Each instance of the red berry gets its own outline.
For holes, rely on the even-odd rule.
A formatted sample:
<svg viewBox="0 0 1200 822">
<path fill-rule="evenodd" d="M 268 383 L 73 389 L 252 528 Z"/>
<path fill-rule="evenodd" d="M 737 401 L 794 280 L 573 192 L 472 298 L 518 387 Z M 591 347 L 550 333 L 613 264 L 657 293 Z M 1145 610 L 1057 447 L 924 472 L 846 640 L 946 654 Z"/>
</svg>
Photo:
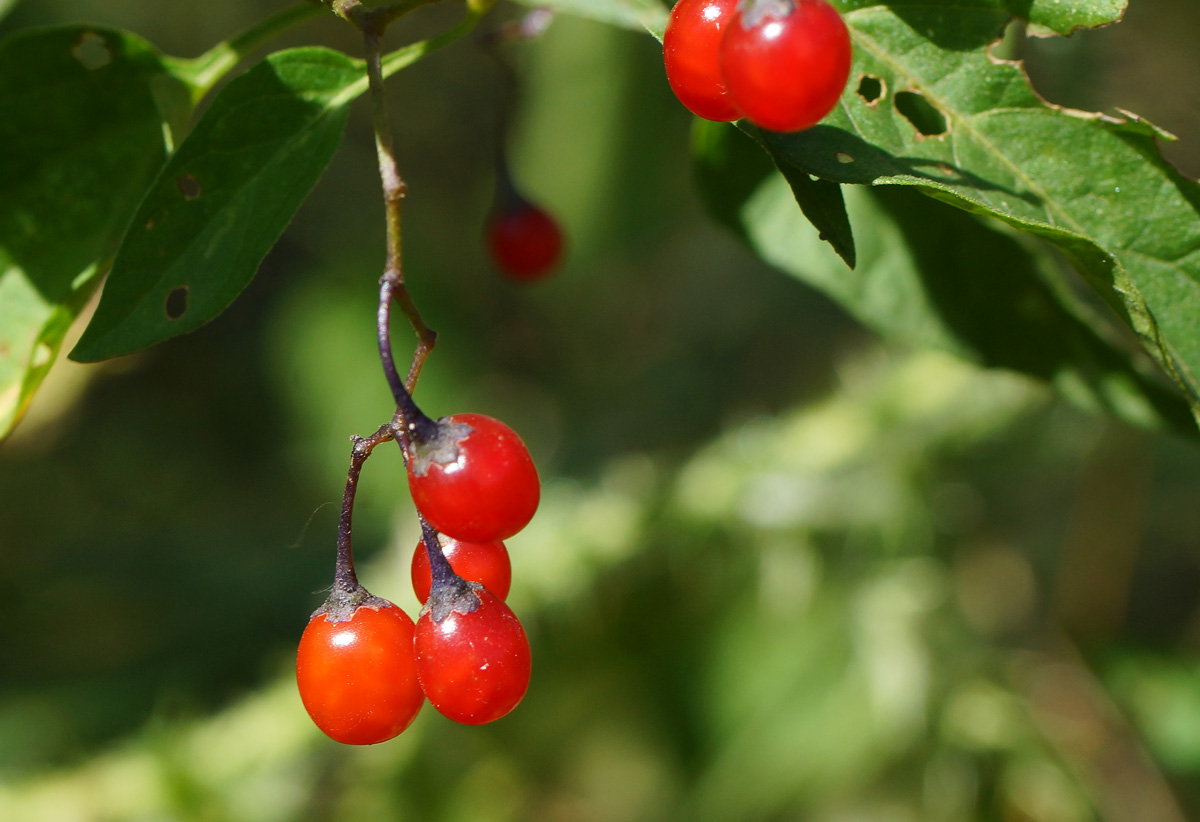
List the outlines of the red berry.
<svg viewBox="0 0 1200 822">
<path fill-rule="evenodd" d="M 523 200 L 514 207 L 495 213 L 489 220 L 486 235 L 486 242 L 493 261 L 498 268 L 512 279 L 525 282 L 537 280 L 549 274 L 561 257 L 563 242 L 562 232 L 556 221 L 545 211 Z"/>
<path fill-rule="evenodd" d="M 761 128 L 779 132 L 790 132 L 808 128 L 824 118 L 836 105 L 845 87 L 851 67 L 851 44 L 848 31 L 839 13 L 824 0 L 751 0 L 750 4 L 735 15 L 727 27 L 720 46 L 721 71 L 730 96 L 746 118 Z"/>
<path fill-rule="evenodd" d="M 359 606 L 348 621 L 332 623 L 321 613 L 311 619 L 300 640 L 296 666 L 298 687 L 303 704 L 316 725 L 334 740 L 348 744 L 373 744 L 393 738 L 407 728 L 422 707 L 424 696 L 418 682 L 414 646 L 414 623 L 400 608 L 390 604 L 383 607 Z"/>
<path fill-rule="evenodd" d="M 728 94 L 719 67 L 719 48 L 723 32 L 735 11 L 738 0 L 679 0 L 672 9 L 663 37 L 664 63 L 669 84 L 680 102 L 697 116 L 714 121 L 731 121 L 742 116 Z"/>
<path fill-rule="evenodd" d="M 418 678 L 431 703 L 440 713 L 458 722 L 473 725 L 491 722 L 509 713 L 523 698 L 531 677 L 531 657 L 529 643 L 520 622 L 504 602 L 486 589 L 475 589 L 479 607 L 467 614 L 452 609 L 441 622 L 435 622 L 430 608 L 424 609 L 417 622 L 415 644 Z"/>
<path fill-rule="evenodd" d="M 503 542 L 498 540 L 486 542 L 468 542 L 442 536 L 440 540 L 443 554 L 456 574 L 471 582 L 478 582 L 502 600 L 506 598 L 511 586 L 511 565 L 508 552 Z M 419 541 L 413 556 L 411 568 L 412 583 L 417 597 L 423 605 L 428 598 L 431 585 L 431 572 L 428 553 L 423 541 Z"/>
<path fill-rule="evenodd" d="M 536 510 L 540 496 L 540 484 L 534 464 L 523 442 L 513 430 L 497 420 L 480 414 L 466 413 L 438 419 L 435 435 L 421 442 L 413 441 L 413 456 L 408 469 L 410 487 L 416 507 L 434 529 L 449 537 L 472 542 L 487 542 L 511 537 L 527 524 Z"/>
</svg>

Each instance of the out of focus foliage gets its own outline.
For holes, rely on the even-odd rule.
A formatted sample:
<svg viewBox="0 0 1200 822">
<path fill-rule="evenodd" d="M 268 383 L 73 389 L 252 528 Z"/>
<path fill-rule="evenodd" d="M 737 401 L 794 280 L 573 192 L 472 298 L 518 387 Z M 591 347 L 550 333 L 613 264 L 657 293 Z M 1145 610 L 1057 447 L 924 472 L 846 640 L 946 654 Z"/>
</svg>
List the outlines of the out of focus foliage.
<svg viewBox="0 0 1200 822">
<path fill-rule="evenodd" d="M 1191 442 L 1122 428 L 1066 407 L 1042 385 L 940 356 L 883 346 L 821 296 L 759 262 L 704 218 L 689 176 L 689 117 L 672 101 L 650 38 L 565 17 L 518 57 L 528 80 L 514 138 L 516 172 L 529 191 L 563 217 L 571 236 L 570 264 L 550 282 L 517 290 L 488 270 L 479 238 L 488 203 L 493 65 L 467 42 L 394 77 L 391 93 L 406 180 L 406 262 L 417 301 L 441 335 L 417 394 L 431 414 L 471 409 L 502 416 L 527 438 L 547 483 L 542 511 L 513 541 L 514 608 L 530 629 L 536 663 L 532 691 L 512 716 L 485 728 L 458 727 L 428 710 L 396 741 L 361 750 L 327 741 L 303 713 L 291 673 L 295 641 L 332 573 L 334 524 L 353 433 L 366 434 L 389 416 L 389 395 L 374 354 L 374 303 L 383 239 L 372 146 L 361 107 L 328 173 L 246 293 L 211 326 L 142 354 L 94 367 L 60 363 L 0 457 L 0 818 L 6 822 L 77 820 L 787 820 L 902 822 L 921 820 L 1182 820 L 1200 817 L 1200 454 Z M 1193 44 L 1200 12 L 1189 0 L 1136 0 L 1121 27 L 1030 46 L 1038 86 L 1063 104 L 1133 107 L 1196 144 L 1200 107 L 1178 102 L 1200 86 Z M 264 0 L 194 4 L 44 0 L 16 5 L 0 28 L 84 19 L 139 31 L 172 54 L 194 54 L 278 5 Z M 406 568 L 416 535 L 398 456 L 383 448 L 364 468 L 355 532 L 367 586 L 414 612 Z M 357 54 L 353 33 L 326 21 L 294 35 Z M 397 43 L 439 26 L 436 7 L 396 32 Z M 1194 174 L 1197 154 L 1175 157 Z"/>
</svg>

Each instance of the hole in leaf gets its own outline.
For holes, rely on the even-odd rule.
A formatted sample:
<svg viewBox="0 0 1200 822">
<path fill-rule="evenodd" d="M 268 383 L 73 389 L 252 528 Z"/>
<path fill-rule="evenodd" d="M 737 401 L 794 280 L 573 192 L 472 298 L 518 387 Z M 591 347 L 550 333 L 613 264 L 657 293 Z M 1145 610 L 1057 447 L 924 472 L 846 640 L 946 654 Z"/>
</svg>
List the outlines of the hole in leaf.
<svg viewBox="0 0 1200 822">
<path fill-rule="evenodd" d="M 169 319 L 176 320 L 180 318 L 186 313 L 188 305 L 189 286 L 180 286 L 173 289 L 167 296 L 164 306 L 165 313 Z"/>
<path fill-rule="evenodd" d="M 112 54 L 105 40 L 100 36 L 92 32 L 86 32 L 80 36 L 71 50 L 72 55 L 86 70 L 95 70 L 103 67 L 112 62 Z"/>
<path fill-rule="evenodd" d="M 190 174 L 186 174 L 178 178 L 177 184 L 185 199 L 190 200 L 194 199 L 200 195 L 201 191 L 201 185 L 194 175 Z"/>
<path fill-rule="evenodd" d="M 857 92 L 862 99 L 869 105 L 876 103 L 884 94 L 884 85 L 880 78 L 870 75 L 863 75 L 858 86 Z"/>
<path fill-rule="evenodd" d="M 947 123 L 944 115 L 923 96 L 919 93 L 908 91 L 902 91 L 895 94 L 895 107 L 914 127 L 921 134 L 925 136 L 938 136 L 947 132 Z"/>
<path fill-rule="evenodd" d="M 32 368 L 41 368 L 49 364 L 53 358 L 53 350 L 44 342 L 39 342 L 34 349 L 30 364 Z"/>
<path fill-rule="evenodd" d="M 844 164 L 849 164 L 855 162 L 855 158 L 851 155 L 845 152 L 837 152 L 835 156 L 838 162 Z"/>
</svg>

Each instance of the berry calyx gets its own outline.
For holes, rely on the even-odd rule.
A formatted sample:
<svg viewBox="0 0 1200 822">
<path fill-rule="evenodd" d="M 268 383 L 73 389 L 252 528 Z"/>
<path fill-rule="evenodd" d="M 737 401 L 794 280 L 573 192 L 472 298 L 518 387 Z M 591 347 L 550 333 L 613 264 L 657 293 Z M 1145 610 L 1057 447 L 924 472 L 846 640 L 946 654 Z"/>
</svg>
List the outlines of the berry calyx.
<svg viewBox="0 0 1200 822">
<path fill-rule="evenodd" d="M 719 65 L 719 48 L 724 30 L 735 12 L 738 0 L 679 0 L 672 9 L 663 37 L 664 66 L 669 84 L 680 102 L 695 115 L 712 121 L 731 121 L 742 115 L 728 93 Z"/>
<path fill-rule="evenodd" d="M 414 435 L 408 469 L 410 488 L 417 509 L 433 528 L 447 536 L 472 542 L 486 542 L 508 538 L 520 531 L 531 519 L 537 508 L 540 497 L 540 483 L 534 463 L 520 437 L 502 422 L 481 414 L 465 413 L 441 418 L 428 430 Z"/>
<path fill-rule="evenodd" d="M 522 199 L 516 206 L 493 212 L 487 223 L 486 242 L 492 261 L 501 272 L 516 281 L 531 282 L 548 276 L 560 260 L 564 243 L 561 229 L 556 221 L 544 210 Z"/>
<path fill-rule="evenodd" d="M 332 739 L 347 744 L 363 745 L 379 743 L 397 736 L 411 724 L 425 700 L 418 681 L 414 647 L 415 624 L 401 609 L 389 602 L 371 596 L 366 604 L 350 606 L 348 617 L 337 621 L 335 611 L 319 610 L 310 620 L 300 640 L 296 663 L 297 683 L 303 704 L 316 725 Z"/>
<path fill-rule="evenodd" d="M 440 541 L 441 550 L 454 572 L 466 580 L 479 583 L 502 600 L 506 598 L 511 586 L 511 564 L 508 552 L 502 541 L 472 542 L 441 536 Z M 429 596 L 432 577 L 428 551 L 421 540 L 416 546 L 411 565 L 411 574 L 414 591 L 419 601 L 424 604 Z"/>
<path fill-rule="evenodd" d="M 852 52 L 849 33 L 839 13 L 824 0 L 750 0 L 728 23 L 720 44 L 720 68 L 729 96 L 745 117 L 761 128 L 779 132 L 791 132 L 809 128 L 827 115 L 837 103 L 845 87 L 850 72 Z"/>
<path fill-rule="evenodd" d="M 439 591 L 437 587 L 418 618 L 415 636 L 417 675 L 422 687 L 435 709 L 452 720 L 469 725 L 483 724 L 501 718 L 515 708 L 527 691 L 531 673 L 531 656 L 528 640 L 519 620 L 502 600 L 478 584 L 467 583 L 466 601 L 460 593 L 456 605 L 439 614 Z"/>
</svg>

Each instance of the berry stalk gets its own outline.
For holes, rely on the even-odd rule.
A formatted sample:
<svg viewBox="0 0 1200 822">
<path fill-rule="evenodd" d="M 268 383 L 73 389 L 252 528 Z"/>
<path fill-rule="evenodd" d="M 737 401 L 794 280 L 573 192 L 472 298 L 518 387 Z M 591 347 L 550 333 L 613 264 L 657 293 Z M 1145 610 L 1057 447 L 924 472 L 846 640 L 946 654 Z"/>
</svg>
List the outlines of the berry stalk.
<svg viewBox="0 0 1200 822">
<path fill-rule="evenodd" d="M 354 565 L 352 542 L 352 515 L 359 477 L 364 463 L 378 444 L 393 439 L 392 427 L 389 423 L 382 426 L 368 438 L 354 436 L 350 466 L 347 476 L 338 529 L 334 584 L 329 597 L 316 614 L 327 613 L 331 622 L 340 622 L 349 620 L 360 605 L 369 604 L 379 608 L 378 599 L 369 593 L 358 581 Z"/>
</svg>

